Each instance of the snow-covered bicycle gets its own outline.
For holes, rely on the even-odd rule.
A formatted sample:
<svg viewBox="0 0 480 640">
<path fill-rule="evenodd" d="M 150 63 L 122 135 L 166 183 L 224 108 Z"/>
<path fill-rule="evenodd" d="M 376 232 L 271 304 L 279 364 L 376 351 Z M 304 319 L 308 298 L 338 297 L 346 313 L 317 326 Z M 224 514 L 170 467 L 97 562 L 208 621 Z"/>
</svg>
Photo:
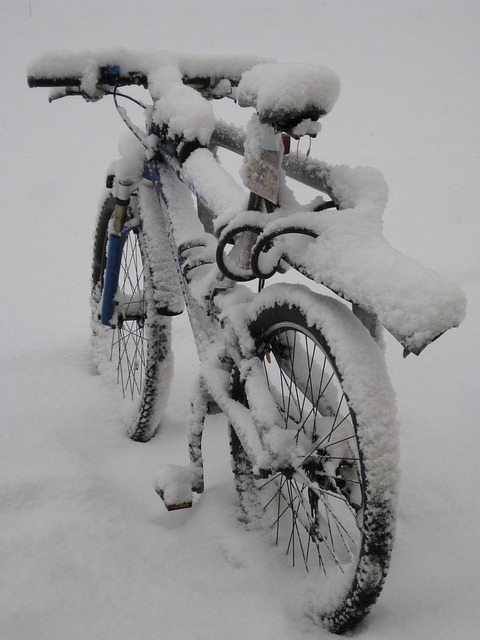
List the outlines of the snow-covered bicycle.
<svg viewBox="0 0 480 640">
<path fill-rule="evenodd" d="M 290 140 L 318 134 L 318 119 L 330 111 L 339 93 L 336 74 L 320 66 L 282 64 L 250 58 L 189 57 L 164 53 L 144 55 L 124 51 L 44 56 L 29 67 L 29 84 L 33 87 L 55 87 L 51 99 L 77 94 L 90 102 L 112 94 L 118 111 L 133 134 L 108 174 L 107 189 L 96 226 L 92 279 L 92 327 L 99 366 L 112 367 L 126 397 L 139 397 L 139 411 L 128 435 L 135 440 L 146 441 L 155 434 L 167 401 L 172 373 L 171 318 L 187 308 L 200 362 L 189 427 L 190 466 L 166 465 L 155 486 L 169 510 L 192 506 L 192 492 L 203 492 L 202 431 L 209 412 L 224 412 L 230 431 L 232 464 L 244 522 L 272 538 L 293 564 L 292 577 L 300 575 L 307 586 L 310 614 L 333 632 L 343 633 L 364 618 L 379 595 L 388 569 L 395 526 L 398 457 L 394 395 L 389 382 L 382 349 L 381 326 L 387 328 L 406 350 L 417 354 L 448 329 L 459 324 L 464 316 L 464 296 L 455 286 L 397 252 L 384 240 L 380 224 L 388 193 L 383 178 L 374 169 L 330 165 L 288 150 Z M 118 101 L 127 85 L 148 88 L 144 130 L 134 125 Z M 210 100 L 228 98 L 254 110 L 245 129 L 215 119 Z M 287 284 L 278 275 L 292 268 L 330 291 L 327 296 L 313 291 L 306 284 Z M 287 176 L 317 190 L 311 203 L 300 206 L 286 181 Z M 220 149 L 244 156 L 240 182 L 219 161 Z M 275 284 L 264 284 L 277 273 Z"/>
</svg>

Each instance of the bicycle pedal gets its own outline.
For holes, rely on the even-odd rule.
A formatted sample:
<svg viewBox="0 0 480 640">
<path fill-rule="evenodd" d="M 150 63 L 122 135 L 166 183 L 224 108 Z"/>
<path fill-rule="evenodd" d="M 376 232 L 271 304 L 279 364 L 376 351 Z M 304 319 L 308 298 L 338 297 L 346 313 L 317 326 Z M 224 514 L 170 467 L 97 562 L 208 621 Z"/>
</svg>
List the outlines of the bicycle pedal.
<svg viewBox="0 0 480 640">
<path fill-rule="evenodd" d="M 154 486 L 155 490 L 162 500 L 165 506 L 168 511 L 174 511 L 193 507 L 193 489 L 198 483 L 198 469 L 190 464 L 184 467 L 174 465 L 164 465 L 160 470 L 159 476 Z"/>
<path fill-rule="evenodd" d="M 189 508 L 191 508 L 193 503 L 191 501 L 187 502 L 173 503 L 167 503 L 164 496 L 164 492 L 162 491 L 156 490 L 158 495 L 161 497 L 168 512 L 169 511 L 174 511 L 181 510 Z"/>
</svg>

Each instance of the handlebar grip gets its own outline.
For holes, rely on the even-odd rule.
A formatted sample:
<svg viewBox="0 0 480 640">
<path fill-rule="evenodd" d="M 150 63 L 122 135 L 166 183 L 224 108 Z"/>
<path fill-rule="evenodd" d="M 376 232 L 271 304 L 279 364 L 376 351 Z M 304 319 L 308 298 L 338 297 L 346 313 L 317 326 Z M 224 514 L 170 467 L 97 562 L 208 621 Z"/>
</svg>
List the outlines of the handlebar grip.
<svg viewBox="0 0 480 640">
<path fill-rule="evenodd" d="M 98 85 L 114 85 L 123 86 L 134 85 L 148 87 L 148 80 L 145 74 L 138 72 L 132 72 L 122 75 L 116 71 L 120 67 L 114 67 L 100 67 L 98 81 Z M 31 75 L 28 78 L 28 86 L 31 88 L 66 87 L 80 87 L 82 83 L 82 77 L 43 77 Z"/>
<path fill-rule="evenodd" d="M 28 76 L 28 86 L 31 88 L 64 87 L 79 87 L 81 84 L 81 79 L 73 77 L 57 77 L 53 78 L 32 76 Z"/>
</svg>

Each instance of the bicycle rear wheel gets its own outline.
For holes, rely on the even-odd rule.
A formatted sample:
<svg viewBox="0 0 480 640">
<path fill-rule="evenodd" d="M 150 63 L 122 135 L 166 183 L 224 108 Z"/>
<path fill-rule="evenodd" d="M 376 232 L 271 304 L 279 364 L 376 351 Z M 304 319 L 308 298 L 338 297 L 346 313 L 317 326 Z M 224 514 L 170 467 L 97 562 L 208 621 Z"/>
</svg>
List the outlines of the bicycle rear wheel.
<svg viewBox="0 0 480 640">
<path fill-rule="evenodd" d="M 100 373 L 108 372 L 120 388 L 124 399 L 135 404 L 136 412 L 127 434 L 135 441 L 148 441 L 156 431 L 167 402 L 173 370 L 173 357 L 171 349 L 171 318 L 158 314 L 155 308 L 151 269 L 145 249 L 145 240 L 139 213 L 138 195 L 132 195 L 128 216 L 132 224 L 123 246 L 116 302 L 116 312 L 113 326 L 107 327 L 101 323 L 101 307 L 108 250 L 109 223 L 115 209 L 115 198 L 110 194 L 106 198 L 99 212 L 94 240 L 91 296 L 93 345 L 95 362 Z"/>
<path fill-rule="evenodd" d="M 334 633 L 343 633 L 363 619 L 379 596 L 388 568 L 394 533 L 396 481 L 396 446 L 393 395 L 387 379 L 377 371 L 373 377 L 381 385 L 377 387 L 367 379 L 369 366 L 377 366 L 383 359 L 379 349 L 356 319 L 349 319 L 341 308 L 333 334 L 327 323 L 322 328 L 308 320 L 304 312 L 290 303 L 277 302 L 266 308 L 261 306 L 250 322 L 250 332 L 262 360 L 269 389 L 276 402 L 283 420 L 282 427 L 291 431 L 291 446 L 300 446 L 305 453 L 294 467 L 275 472 L 265 479 L 256 477 L 252 463 L 235 432 L 231 429 L 231 446 L 235 481 L 244 520 L 251 527 L 268 530 L 273 542 L 281 548 L 297 571 L 307 572 L 309 581 L 314 580 L 315 604 L 309 613 Z M 237 369 L 233 371 L 233 394 L 247 406 L 248 400 Z M 352 375 L 352 371 L 359 371 L 356 358 L 365 361 L 360 365 L 361 380 Z M 343 336 L 347 346 L 342 355 L 338 348 Z M 379 415 L 371 417 L 373 407 L 378 407 Z M 359 349 L 354 345 L 358 338 L 361 344 Z"/>
</svg>

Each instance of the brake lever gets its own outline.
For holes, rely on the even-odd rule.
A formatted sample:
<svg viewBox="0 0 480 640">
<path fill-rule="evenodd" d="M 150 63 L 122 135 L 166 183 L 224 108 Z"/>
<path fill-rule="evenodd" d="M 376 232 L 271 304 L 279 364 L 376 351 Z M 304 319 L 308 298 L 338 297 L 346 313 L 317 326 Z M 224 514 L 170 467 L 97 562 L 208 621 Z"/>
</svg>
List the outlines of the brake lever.
<svg viewBox="0 0 480 640">
<path fill-rule="evenodd" d="M 49 103 L 62 98 L 70 96 L 83 96 L 83 94 L 79 88 L 75 87 L 62 87 L 60 88 L 55 88 L 50 94 L 48 98 Z"/>
<path fill-rule="evenodd" d="M 49 103 L 62 98 L 72 96 L 79 96 L 88 102 L 97 102 L 111 91 L 104 89 L 100 87 L 97 87 L 97 93 L 93 95 L 90 95 L 83 91 L 78 87 L 72 87 L 68 86 L 66 87 L 62 87 L 51 92 L 48 99 Z"/>
</svg>

